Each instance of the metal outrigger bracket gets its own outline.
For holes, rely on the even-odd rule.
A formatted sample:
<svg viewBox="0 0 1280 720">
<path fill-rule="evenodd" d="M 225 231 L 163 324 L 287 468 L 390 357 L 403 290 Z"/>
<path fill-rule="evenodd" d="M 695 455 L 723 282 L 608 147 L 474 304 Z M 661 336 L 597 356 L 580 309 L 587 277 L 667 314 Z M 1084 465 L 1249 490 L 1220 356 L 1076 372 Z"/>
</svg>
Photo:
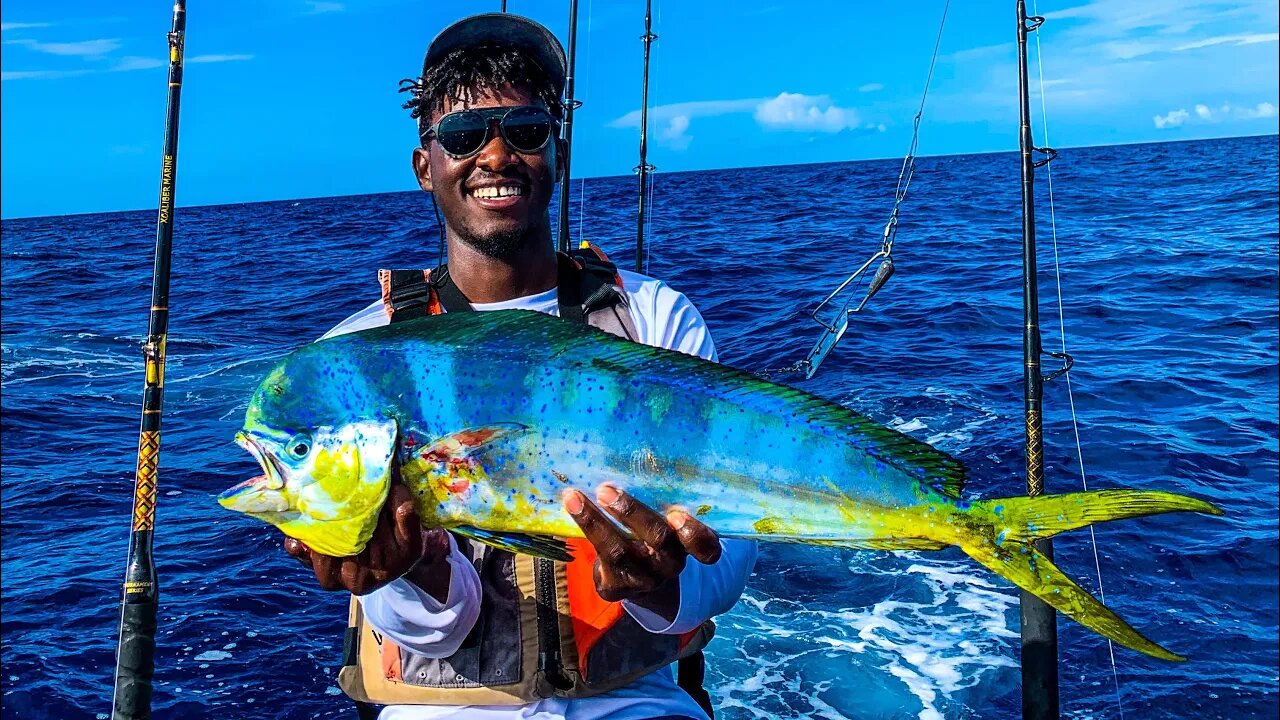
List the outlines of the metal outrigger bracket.
<svg viewBox="0 0 1280 720">
<path fill-rule="evenodd" d="M 892 242 L 889 241 L 812 310 L 811 317 L 825 330 L 801 364 L 806 379 L 812 378 L 823 361 L 847 331 L 850 314 L 861 311 L 875 294 L 885 285 L 894 272 L 894 264 L 891 256 Z M 851 295 L 830 322 L 825 321 L 819 317 L 819 312 L 843 292 L 852 283 L 864 274 L 877 260 L 881 260 L 871 280 L 866 294 L 856 308 L 850 308 L 857 296 Z"/>
</svg>

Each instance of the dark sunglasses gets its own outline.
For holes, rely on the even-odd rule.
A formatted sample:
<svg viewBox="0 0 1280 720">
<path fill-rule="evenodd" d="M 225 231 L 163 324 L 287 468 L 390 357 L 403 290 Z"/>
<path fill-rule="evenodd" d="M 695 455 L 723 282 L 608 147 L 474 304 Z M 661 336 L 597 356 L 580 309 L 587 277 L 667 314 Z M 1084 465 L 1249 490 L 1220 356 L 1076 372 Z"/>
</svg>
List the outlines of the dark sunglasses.
<svg viewBox="0 0 1280 720">
<path fill-rule="evenodd" d="M 456 159 L 463 159 L 478 153 L 491 139 L 490 129 L 495 123 L 505 143 L 511 148 L 523 154 L 532 154 L 541 151 L 549 142 L 555 122 L 547 109 L 535 106 L 519 106 L 476 109 L 449 113 L 424 132 L 422 136 L 424 142 L 435 139 L 446 153 Z"/>
</svg>

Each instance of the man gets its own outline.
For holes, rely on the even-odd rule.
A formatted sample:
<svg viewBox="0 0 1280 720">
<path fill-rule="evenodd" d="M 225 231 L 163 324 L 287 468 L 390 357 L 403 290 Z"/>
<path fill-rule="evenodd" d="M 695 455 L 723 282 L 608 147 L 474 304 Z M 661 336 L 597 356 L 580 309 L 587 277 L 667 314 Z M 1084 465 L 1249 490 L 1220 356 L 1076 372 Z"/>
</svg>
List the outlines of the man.
<svg viewBox="0 0 1280 720">
<path fill-rule="evenodd" d="M 361 645 L 344 671 L 344 689 L 357 698 L 388 705 L 381 718 L 614 718 L 618 720 L 707 717 L 697 702 L 676 684 L 671 662 L 694 654 L 710 636 L 705 621 L 736 603 L 756 558 L 754 543 L 722 540 L 694 517 L 678 508 L 664 515 L 611 486 L 594 487 L 594 501 L 580 488 L 565 491 L 564 506 L 587 537 L 571 563 L 553 565 L 456 538 L 442 530 L 423 531 L 405 487 L 394 485 L 371 544 L 360 555 L 341 559 L 317 554 L 295 539 L 285 539 L 286 550 L 313 569 L 322 588 L 347 590 L 360 597 L 352 622 Z M 416 306 L 427 313 L 522 308 L 563 315 L 572 311 L 592 324 L 638 341 L 715 359 L 714 345 L 698 312 L 684 296 L 659 281 L 631 272 L 617 272 L 616 302 L 605 310 L 566 303 L 601 266 L 555 254 L 548 209 L 563 157 L 558 132 L 566 62 L 555 35 L 533 21 L 506 13 L 467 17 L 444 30 L 427 49 L 422 79 L 408 87 L 414 96 L 406 105 L 418 121 L 423 145 L 413 151 L 412 164 L 422 190 L 432 194 L 444 216 L 449 265 L 426 275 L 430 300 Z M 396 275 L 384 272 L 384 298 L 335 327 L 328 336 L 384 325 L 411 311 L 397 302 Z M 530 608 L 537 585 L 537 612 Z"/>
</svg>

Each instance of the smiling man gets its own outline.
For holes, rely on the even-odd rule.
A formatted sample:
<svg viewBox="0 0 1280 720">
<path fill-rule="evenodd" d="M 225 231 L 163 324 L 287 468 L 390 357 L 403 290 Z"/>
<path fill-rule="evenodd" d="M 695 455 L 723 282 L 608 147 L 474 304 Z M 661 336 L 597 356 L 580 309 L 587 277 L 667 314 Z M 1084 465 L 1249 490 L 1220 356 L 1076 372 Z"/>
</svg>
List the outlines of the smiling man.
<svg viewBox="0 0 1280 720">
<path fill-rule="evenodd" d="M 406 488 L 395 484 L 369 547 L 356 557 L 321 556 L 293 538 L 285 540 L 288 552 L 313 569 L 322 587 L 354 593 L 341 685 L 369 713 L 368 703 L 383 704 L 382 719 L 612 719 L 705 718 L 712 710 L 702 682 L 701 650 L 712 634 L 711 618 L 734 605 L 755 562 L 755 543 L 722 539 L 682 509 L 662 513 L 607 485 L 565 492 L 564 507 L 584 531 L 585 541 L 573 541 L 573 562 L 561 563 L 515 554 L 438 530 L 423 531 Z M 421 145 L 413 151 L 412 166 L 422 189 L 433 195 L 444 216 L 449 263 L 430 271 L 382 271 L 383 298 L 329 331 L 330 337 L 427 314 L 521 308 L 546 312 L 641 342 L 715 359 L 715 348 L 700 315 L 688 299 L 659 280 L 616 269 L 601 257 L 555 253 L 548 209 L 563 157 L 559 131 L 566 66 L 563 50 L 552 33 L 533 21 L 508 13 L 470 16 L 445 29 L 427 48 L 422 77 L 405 88 L 413 97 L 406 105 L 418 122 Z"/>
</svg>

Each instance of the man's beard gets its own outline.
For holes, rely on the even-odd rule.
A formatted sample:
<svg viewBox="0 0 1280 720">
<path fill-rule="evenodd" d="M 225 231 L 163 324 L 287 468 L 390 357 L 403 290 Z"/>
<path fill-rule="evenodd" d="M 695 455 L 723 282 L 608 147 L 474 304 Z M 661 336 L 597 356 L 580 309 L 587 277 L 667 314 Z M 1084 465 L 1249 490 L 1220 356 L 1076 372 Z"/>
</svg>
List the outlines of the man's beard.
<svg viewBox="0 0 1280 720">
<path fill-rule="evenodd" d="M 483 234 L 474 232 L 469 228 L 462 228 L 458 233 L 459 239 L 485 256 L 499 260 L 512 260 L 532 244 L 543 240 L 540 233 L 536 231 L 537 222 L 506 230 L 492 230 Z M 544 211 L 541 224 L 549 229 L 549 214 Z"/>
</svg>

